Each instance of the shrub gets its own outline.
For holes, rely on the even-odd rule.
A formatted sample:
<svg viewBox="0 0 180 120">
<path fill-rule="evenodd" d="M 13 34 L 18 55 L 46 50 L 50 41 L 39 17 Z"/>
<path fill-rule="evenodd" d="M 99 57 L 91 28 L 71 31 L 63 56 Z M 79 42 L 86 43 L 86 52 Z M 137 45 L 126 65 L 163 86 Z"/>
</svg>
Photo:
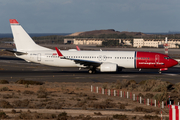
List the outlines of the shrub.
<svg viewBox="0 0 180 120">
<path fill-rule="evenodd" d="M 30 103 L 28 99 L 23 99 L 25 100 L 20 101 L 22 100 L 16 100 L 12 102 L 13 106 L 16 107 L 27 107 L 29 104 Z"/>
<path fill-rule="evenodd" d="M 11 112 L 11 113 L 15 114 L 16 112 L 17 111 L 13 109 Z"/>
<path fill-rule="evenodd" d="M 0 118 L 3 119 L 7 118 L 8 117 L 5 112 L 1 111 L 0 114 Z"/>
<path fill-rule="evenodd" d="M 58 115 L 58 120 L 67 120 L 67 116 L 68 117 L 66 112 L 63 112 Z"/>
<path fill-rule="evenodd" d="M 103 84 L 103 87 L 101 88 L 107 89 L 107 84 Z"/>
<path fill-rule="evenodd" d="M 121 89 L 121 83 L 118 79 L 115 84 L 115 89 Z"/>
<path fill-rule="evenodd" d="M 9 91 L 9 88 L 8 87 L 4 87 L 0 89 L 0 91 Z"/>
<path fill-rule="evenodd" d="M 38 98 L 47 98 L 48 92 L 47 94 L 47 89 L 44 87 L 40 87 L 38 91 L 37 90 L 37 94 Z"/>
<path fill-rule="evenodd" d="M 34 92 L 32 91 L 26 90 L 22 93 L 25 94 L 34 94 Z"/>
<path fill-rule="evenodd" d="M 141 93 L 139 93 L 138 96 L 143 98 L 145 96 Z"/>
<path fill-rule="evenodd" d="M 114 117 L 112 118 L 122 120 L 128 120 L 127 116 L 125 115 L 119 114 L 121 115 L 117 114 L 112 116 Z"/>
<path fill-rule="evenodd" d="M 20 119 L 33 119 L 33 117 L 31 116 L 32 115 L 26 112 L 21 112 L 19 116 L 17 117 Z"/>
<path fill-rule="evenodd" d="M 11 106 L 9 102 L 4 100 L 0 100 L 0 107 L 3 108 L 12 108 L 12 104 Z"/>
<path fill-rule="evenodd" d="M 90 100 L 99 100 L 94 96 L 89 96 L 85 99 Z"/>
<path fill-rule="evenodd" d="M 157 110 L 149 109 L 148 109 L 141 107 L 135 107 L 134 111 L 135 110 L 137 112 L 143 112 L 148 113 L 157 112 Z"/>
<path fill-rule="evenodd" d="M 49 114 L 37 113 L 23 112 L 21 112 L 19 116 L 16 117 L 16 119 L 29 119 L 27 120 L 32 119 L 52 119 L 56 118 L 56 115 L 54 114 Z"/>
<path fill-rule="evenodd" d="M 95 115 L 102 115 L 102 113 L 98 112 L 96 112 L 98 113 L 94 112 Z"/>
<path fill-rule="evenodd" d="M 21 84 L 23 84 L 30 85 L 28 84 L 33 85 L 43 85 L 45 83 L 42 82 L 29 80 L 19 80 L 14 83 Z"/>
<path fill-rule="evenodd" d="M 86 100 L 81 100 L 83 101 L 78 102 L 75 106 L 79 107 L 83 107 L 87 102 Z"/>
<path fill-rule="evenodd" d="M 4 100 L 5 99 L 12 98 L 13 96 L 8 94 L 4 94 L 6 95 L 3 95 Z"/>
<path fill-rule="evenodd" d="M 57 102 L 50 102 L 46 105 L 46 109 L 62 109 L 62 104 Z"/>
<path fill-rule="evenodd" d="M 157 116 L 146 115 L 142 118 L 146 119 L 150 120 L 148 119 L 153 120 L 161 120 L 161 118 Z"/>
<path fill-rule="evenodd" d="M 81 92 L 78 94 L 76 94 L 80 97 L 86 97 L 87 95 L 87 94 Z"/>
<path fill-rule="evenodd" d="M 0 84 L 8 84 L 10 83 L 6 80 L 0 80 Z"/>
<path fill-rule="evenodd" d="M 153 98 L 154 95 L 150 93 L 148 93 L 144 96 L 147 98 Z"/>
<path fill-rule="evenodd" d="M 107 99 L 107 100 L 100 102 L 93 103 L 93 102 L 88 105 L 89 107 L 93 107 L 97 109 L 100 109 L 113 108 L 118 106 L 114 103 L 112 103 L 110 99 Z"/>
<path fill-rule="evenodd" d="M 125 106 L 127 105 L 123 104 L 120 104 L 119 109 L 125 109 Z"/>
<path fill-rule="evenodd" d="M 168 90 L 171 89 L 172 84 L 168 82 L 164 81 L 156 80 L 144 80 L 146 81 L 142 81 L 139 83 L 139 87 L 138 85 L 137 91 L 141 91 L 145 92 L 149 91 L 156 92 L 163 92 Z"/>
<path fill-rule="evenodd" d="M 156 94 L 154 97 L 154 99 L 156 99 L 158 101 L 162 101 L 167 100 L 168 96 L 168 93 L 166 92 L 164 92 L 160 94 Z"/>
</svg>

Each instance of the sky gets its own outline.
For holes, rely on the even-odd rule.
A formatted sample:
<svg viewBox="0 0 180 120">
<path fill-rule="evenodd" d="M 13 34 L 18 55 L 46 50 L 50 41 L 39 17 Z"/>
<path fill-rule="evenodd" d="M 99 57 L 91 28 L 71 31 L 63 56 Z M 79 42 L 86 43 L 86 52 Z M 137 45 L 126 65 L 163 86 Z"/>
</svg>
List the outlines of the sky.
<svg viewBox="0 0 180 120">
<path fill-rule="evenodd" d="M 23 27 L 28 33 L 70 33 L 86 31 L 106 29 L 114 29 L 117 31 L 142 32 L 145 33 L 155 33 L 173 31 L 180 31 L 180 0 L 0 0 L 0 33 L 11 33 L 11 29 L 9 23 L 9 19 L 16 19 Z"/>
</svg>

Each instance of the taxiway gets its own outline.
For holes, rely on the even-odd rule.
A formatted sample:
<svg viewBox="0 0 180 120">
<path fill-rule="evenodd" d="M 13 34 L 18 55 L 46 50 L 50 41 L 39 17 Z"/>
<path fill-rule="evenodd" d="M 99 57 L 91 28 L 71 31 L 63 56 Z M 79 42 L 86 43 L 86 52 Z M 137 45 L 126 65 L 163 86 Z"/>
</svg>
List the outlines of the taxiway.
<svg viewBox="0 0 180 120">
<path fill-rule="evenodd" d="M 4 79 L 10 81 L 14 81 L 22 79 L 25 80 L 47 81 L 52 82 L 105 82 L 115 82 L 118 80 L 125 80 L 123 79 L 130 80 L 134 80 L 137 82 L 139 82 L 143 80 L 147 80 L 152 79 L 159 80 L 168 81 L 172 83 L 176 83 L 180 81 L 179 79 L 180 77 L 180 67 L 178 66 L 172 67 L 174 68 L 169 68 L 168 71 L 163 71 L 161 75 L 160 73 L 159 75 L 158 70 L 147 69 L 143 69 L 140 71 L 137 69 L 125 69 L 124 68 L 122 72 L 112 73 L 102 73 L 98 72 L 95 74 L 89 74 L 87 70 L 88 69 L 83 69 L 79 70 L 78 68 L 63 68 L 47 66 L 39 64 L 33 63 L 29 63 L 23 60 L 13 57 L 15 56 L 6 57 L 2 57 L 1 55 L 0 60 L 0 79 Z"/>
</svg>

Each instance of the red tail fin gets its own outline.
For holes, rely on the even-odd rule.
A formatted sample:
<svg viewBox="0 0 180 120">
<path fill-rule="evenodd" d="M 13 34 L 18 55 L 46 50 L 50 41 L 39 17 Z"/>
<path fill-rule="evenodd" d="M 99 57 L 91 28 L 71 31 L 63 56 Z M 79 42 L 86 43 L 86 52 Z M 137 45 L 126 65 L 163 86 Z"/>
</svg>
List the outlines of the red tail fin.
<svg viewBox="0 0 180 120">
<path fill-rule="evenodd" d="M 19 24 L 17 20 L 15 19 L 10 19 L 9 22 L 10 20 L 10 24 Z"/>
</svg>

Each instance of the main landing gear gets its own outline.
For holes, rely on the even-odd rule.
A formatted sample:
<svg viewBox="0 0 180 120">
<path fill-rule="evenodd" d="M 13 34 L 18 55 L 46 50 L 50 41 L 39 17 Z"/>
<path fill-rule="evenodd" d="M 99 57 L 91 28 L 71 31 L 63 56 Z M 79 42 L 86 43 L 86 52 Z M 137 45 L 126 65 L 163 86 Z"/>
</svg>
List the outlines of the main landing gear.
<svg viewBox="0 0 180 120">
<path fill-rule="evenodd" d="M 96 69 L 89 69 L 88 73 L 89 72 L 91 74 L 95 74 L 96 73 Z"/>
</svg>

